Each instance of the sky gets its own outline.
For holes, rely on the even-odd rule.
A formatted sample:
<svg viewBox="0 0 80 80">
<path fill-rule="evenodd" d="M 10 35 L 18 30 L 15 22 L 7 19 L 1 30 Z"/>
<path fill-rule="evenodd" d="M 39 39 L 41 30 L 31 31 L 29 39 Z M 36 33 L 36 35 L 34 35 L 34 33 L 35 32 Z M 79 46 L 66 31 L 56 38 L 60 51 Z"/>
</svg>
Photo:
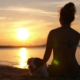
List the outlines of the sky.
<svg viewBox="0 0 80 80">
<path fill-rule="evenodd" d="M 59 12 L 58 12 L 62 6 L 63 7 L 66 3 L 70 2 L 72 2 L 76 5 L 77 11 L 75 21 L 73 22 L 71 27 L 77 31 L 80 32 L 80 23 L 79 25 L 80 21 L 80 0 L 0 0 L 0 45 L 15 45 L 13 46 L 19 45 L 17 46 L 22 45 L 37 45 L 46 44 L 48 34 L 50 30 L 57 28 L 61 26 L 59 22 Z"/>
</svg>

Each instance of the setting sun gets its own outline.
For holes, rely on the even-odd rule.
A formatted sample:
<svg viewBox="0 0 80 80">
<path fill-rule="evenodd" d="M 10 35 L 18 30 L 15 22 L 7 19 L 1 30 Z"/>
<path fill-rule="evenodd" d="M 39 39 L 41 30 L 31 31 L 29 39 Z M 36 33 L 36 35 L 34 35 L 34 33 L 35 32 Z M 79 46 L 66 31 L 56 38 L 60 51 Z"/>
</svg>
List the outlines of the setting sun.
<svg viewBox="0 0 80 80">
<path fill-rule="evenodd" d="M 29 37 L 29 33 L 26 29 L 22 28 L 19 28 L 17 33 L 17 37 L 21 40 L 25 40 Z"/>
</svg>

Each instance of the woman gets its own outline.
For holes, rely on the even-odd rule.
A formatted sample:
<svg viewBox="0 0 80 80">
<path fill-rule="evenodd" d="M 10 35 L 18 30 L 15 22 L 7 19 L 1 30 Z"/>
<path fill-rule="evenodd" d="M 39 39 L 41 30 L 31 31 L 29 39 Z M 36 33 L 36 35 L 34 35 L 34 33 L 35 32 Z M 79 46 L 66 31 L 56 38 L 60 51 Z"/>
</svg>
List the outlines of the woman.
<svg viewBox="0 0 80 80">
<path fill-rule="evenodd" d="M 60 16 L 59 20 L 61 25 L 61 27 L 50 31 L 49 35 L 48 36 L 46 48 L 45 54 L 43 59 L 45 63 L 47 62 L 51 54 L 52 49 L 53 51 L 53 57 L 54 57 L 50 67 L 49 66 L 48 70 L 50 74 L 51 75 L 56 76 L 71 77 L 76 77 L 79 71 L 79 65 L 77 61 L 76 60 L 75 54 L 76 52 L 77 46 L 79 42 L 79 33 L 73 29 L 71 27 L 71 23 L 74 21 L 75 17 L 76 10 L 75 5 L 71 2 L 67 4 L 62 8 L 61 8 L 60 12 Z"/>
</svg>

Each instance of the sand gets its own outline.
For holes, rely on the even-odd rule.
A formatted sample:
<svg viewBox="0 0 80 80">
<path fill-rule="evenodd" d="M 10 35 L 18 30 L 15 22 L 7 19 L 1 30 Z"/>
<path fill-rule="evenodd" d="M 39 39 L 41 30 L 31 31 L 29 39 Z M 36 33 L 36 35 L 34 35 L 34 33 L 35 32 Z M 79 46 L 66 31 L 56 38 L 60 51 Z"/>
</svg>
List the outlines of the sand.
<svg viewBox="0 0 80 80">
<path fill-rule="evenodd" d="M 79 77 L 75 79 L 63 78 L 52 77 L 44 78 L 40 78 L 32 77 L 30 74 L 29 70 L 27 69 L 23 69 L 9 66 L 0 66 L 0 80 L 80 80 L 80 75 Z"/>
</svg>

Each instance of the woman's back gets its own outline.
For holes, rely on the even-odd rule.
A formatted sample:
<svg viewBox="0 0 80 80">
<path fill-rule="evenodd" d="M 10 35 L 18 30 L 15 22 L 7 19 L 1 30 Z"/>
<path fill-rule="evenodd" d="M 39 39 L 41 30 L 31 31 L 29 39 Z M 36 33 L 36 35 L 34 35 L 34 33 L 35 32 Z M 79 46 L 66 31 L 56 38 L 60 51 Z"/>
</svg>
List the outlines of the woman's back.
<svg viewBox="0 0 80 80">
<path fill-rule="evenodd" d="M 76 60 L 76 56 L 75 56 L 78 43 L 79 43 L 79 33 L 73 29 L 71 28 L 71 24 L 74 20 L 75 18 L 76 8 L 74 4 L 74 3 L 71 2 L 67 4 L 62 7 L 59 14 L 60 14 L 60 16 L 59 20 L 62 27 L 52 30 L 50 32 L 48 36 L 46 48 L 45 54 L 43 59 L 45 63 L 49 60 L 51 54 L 52 48 L 53 50 L 53 60 L 50 67 L 48 69 L 49 73 L 51 73 L 55 75 L 59 74 L 57 73 L 61 74 L 61 73 L 63 74 L 68 73 L 70 74 L 74 72 L 74 73 L 79 69 L 79 65 Z M 76 74 L 75 75 L 76 77 Z"/>
<path fill-rule="evenodd" d="M 68 72 L 75 71 L 78 67 L 79 66 L 76 60 L 75 55 L 77 46 L 79 42 L 79 33 L 74 30 L 73 29 L 69 27 L 63 27 L 65 26 L 61 27 L 51 31 L 52 43 L 53 52 L 54 56 L 52 57 L 54 57 L 52 62 L 52 66 L 54 66 L 56 70 L 57 69 L 59 72 L 58 68 L 59 70 L 60 68 L 61 72 Z"/>
</svg>

